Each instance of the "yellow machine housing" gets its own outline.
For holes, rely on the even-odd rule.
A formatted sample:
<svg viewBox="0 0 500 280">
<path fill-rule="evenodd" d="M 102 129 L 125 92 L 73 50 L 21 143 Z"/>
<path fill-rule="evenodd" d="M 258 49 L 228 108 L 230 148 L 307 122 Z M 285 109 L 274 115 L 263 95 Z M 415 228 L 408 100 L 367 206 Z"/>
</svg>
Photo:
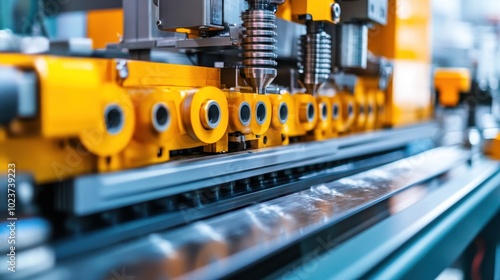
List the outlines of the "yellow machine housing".
<svg viewBox="0 0 500 280">
<path fill-rule="evenodd" d="M 220 81 L 220 69 L 129 60 L 63 57 L 40 55 L 0 54 L 1 65 L 36 71 L 39 79 L 39 116 L 34 119 L 18 119 L 0 129 L 0 163 L 17 162 L 19 169 L 33 173 L 37 182 L 52 182 L 87 173 L 119 170 L 165 162 L 178 151 L 191 155 L 203 153 L 224 153 L 230 151 L 231 143 L 244 143 L 251 149 L 287 145 L 292 141 L 318 141 L 381 128 L 388 125 L 394 126 L 426 120 L 432 116 L 432 101 L 429 70 L 430 56 L 428 48 L 422 48 L 428 41 L 428 23 L 429 1 L 390 0 L 388 25 L 370 30 L 369 49 L 373 54 L 391 59 L 394 64 L 394 74 L 387 91 L 380 90 L 378 77 L 360 77 L 352 90 L 338 89 L 335 94 L 314 96 L 306 93 L 287 93 L 260 95 L 244 89 L 225 88 Z M 278 16 L 296 21 L 296 15 L 308 15 L 315 21 L 333 22 L 331 8 L 335 1 L 317 1 L 291 0 L 279 7 Z M 118 30 L 104 33 L 99 32 L 100 22 L 106 17 L 121 18 L 123 13 L 116 11 L 89 14 L 89 34 L 101 48 L 106 40 L 114 41 L 113 34 L 121 34 L 120 26 L 113 26 Z M 409 12 L 404 15 L 401 10 L 402 5 Z"/>
<path fill-rule="evenodd" d="M 387 23 L 384 27 L 377 25 L 369 31 L 369 49 L 374 55 L 384 57 L 393 62 L 393 75 L 390 81 L 387 96 L 386 117 L 385 124 L 392 126 L 414 123 L 431 119 L 433 112 L 433 96 L 431 92 L 431 75 L 430 28 L 431 5 L 430 0 L 415 1 L 411 0 L 389 0 Z"/>
<path fill-rule="evenodd" d="M 449 107 L 453 107 L 457 106 L 460 100 L 460 94 L 463 93 L 469 92 L 471 88 L 471 76 L 469 70 L 464 68 L 440 68 L 435 70 L 434 80 L 434 84 L 435 88 L 439 91 L 439 102 L 442 106 Z"/>
</svg>

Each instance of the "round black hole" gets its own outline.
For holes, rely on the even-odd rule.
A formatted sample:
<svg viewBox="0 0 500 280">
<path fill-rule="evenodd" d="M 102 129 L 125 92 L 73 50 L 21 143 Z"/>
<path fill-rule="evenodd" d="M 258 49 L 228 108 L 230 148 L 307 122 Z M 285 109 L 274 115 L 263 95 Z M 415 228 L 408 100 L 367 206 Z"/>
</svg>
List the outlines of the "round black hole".
<svg viewBox="0 0 500 280">
<path fill-rule="evenodd" d="M 283 103 L 280 105 L 279 112 L 280 121 L 282 124 L 286 122 L 288 118 L 288 108 L 286 104 L 284 103 Z"/>
<path fill-rule="evenodd" d="M 360 105 L 362 106 L 359 106 L 359 114 L 362 115 L 363 115 L 365 110 L 364 106 Z"/>
<path fill-rule="evenodd" d="M 267 144 L 268 140 L 267 136 L 264 136 L 263 141 L 264 144 Z"/>
<path fill-rule="evenodd" d="M 368 114 L 371 114 L 373 110 L 372 106 L 370 104 L 367 108 Z"/>
<path fill-rule="evenodd" d="M 212 127 L 216 127 L 218 124 L 220 120 L 220 111 L 219 107 L 216 103 L 212 103 L 209 105 L 208 112 L 208 121 L 210 126 Z"/>
<path fill-rule="evenodd" d="M 309 121 L 312 121 L 314 119 L 315 111 L 314 105 L 311 103 L 309 103 L 307 107 L 307 114 Z"/>
<path fill-rule="evenodd" d="M 322 119 L 323 118 L 325 120 L 327 119 L 327 115 L 328 113 L 326 104 L 322 103 L 321 106 Z"/>
<path fill-rule="evenodd" d="M 338 104 L 334 104 L 333 107 L 332 112 L 333 110 L 333 118 L 336 119 L 338 118 L 339 113 L 339 109 Z"/>
<path fill-rule="evenodd" d="M 158 158 L 162 157 L 163 153 L 163 148 L 160 147 L 157 152 L 157 156 Z"/>
<path fill-rule="evenodd" d="M 349 116 L 351 116 L 353 113 L 353 106 L 350 102 L 350 104 L 348 104 L 348 109 L 347 107 L 348 115 Z"/>
<path fill-rule="evenodd" d="M 169 115 L 168 111 L 164 106 L 160 106 L 157 110 L 155 116 L 156 120 L 159 125 L 163 126 L 167 124 L 169 119 Z"/>
<path fill-rule="evenodd" d="M 123 120 L 124 118 L 123 113 L 120 107 L 116 105 L 111 105 L 106 109 L 105 116 L 105 123 L 108 133 L 113 134 L 118 134 L 121 130 L 123 126 Z"/>
<path fill-rule="evenodd" d="M 157 131 L 161 132 L 165 131 L 168 127 L 170 122 L 170 113 L 168 109 L 165 104 L 156 104 L 153 108 L 153 125 Z"/>
<path fill-rule="evenodd" d="M 257 106 L 257 109 L 256 116 L 258 124 L 261 125 L 265 122 L 266 118 L 266 113 L 267 115 L 266 108 L 266 107 L 264 103 L 260 102 Z"/>
<path fill-rule="evenodd" d="M 240 120 L 243 125 L 248 125 L 250 121 L 251 114 L 250 105 L 249 107 L 248 103 L 243 103 L 240 107 Z"/>
</svg>

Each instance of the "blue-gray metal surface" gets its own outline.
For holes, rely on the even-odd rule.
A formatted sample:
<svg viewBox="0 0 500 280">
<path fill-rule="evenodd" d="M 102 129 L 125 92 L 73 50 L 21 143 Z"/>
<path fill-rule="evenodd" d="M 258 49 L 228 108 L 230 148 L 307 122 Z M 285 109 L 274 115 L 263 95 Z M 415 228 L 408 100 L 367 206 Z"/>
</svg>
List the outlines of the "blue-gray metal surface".
<svg viewBox="0 0 500 280">
<path fill-rule="evenodd" d="M 186 273 L 200 267 L 185 277 L 191 279 L 217 279 L 244 267 L 292 242 L 296 242 L 320 228 L 331 224 L 356 210 L 365 207 L 411 186 L 430 179 L 449 170 L 455 166 L 462 164 L 469 158 L 469 153 L 455 147 L 444 147 L 435 149 L 397 162 L 336 181 L 315 186 L 308 190 L 242 209 L 162 234 L 154 234 L 144 238 L 100 251 L 68 263 L 49 273 L 51 277 L 63 271 L 70 271 L 74 279 L 92 279 L 101 277 L 112 270 L 128 266 L 135 261 L 151 260 L 155 258 L 160 259 L 161 267 L 167 268 L 163 272 L 168 277 L 175 273 Z M 486 171 L 491 168 L 481 167 Z"/>
<path fill-rule="evenodd" d="M 321 256 L 313 259 L 314 264 L 309 262 L 295 268 L 282 275 L 282 279 L 357 279 L 361 277 L 380 279 L 432 279 L 452 263 L 500 208 L 500 186 L 499 163 L 481 159 L 468 170 L 464 168 L 463 173 L 455 175 L 450 181 L 432 194 L 396 215 L 387 219 Z"/>
<path fill-rule="evenodd" d="M 283 170 L 301 166 L 338 160 L 392 149 L 403 146 L 410 142 L 439 136 L 437 123 L 431 122 L 425 124 L 373 132 L 314 143 L 295 144 L 284 147 L 265 149 L 211 157 L 174 161 L 147 167 L 111 173 L 88 175 L 76 178 L 63 186 L 64 194 L 58 201 L 58 209 L 79 216 L 117 208 L 167 196 L 234 181 L 275 171 Z"/>
</svg>

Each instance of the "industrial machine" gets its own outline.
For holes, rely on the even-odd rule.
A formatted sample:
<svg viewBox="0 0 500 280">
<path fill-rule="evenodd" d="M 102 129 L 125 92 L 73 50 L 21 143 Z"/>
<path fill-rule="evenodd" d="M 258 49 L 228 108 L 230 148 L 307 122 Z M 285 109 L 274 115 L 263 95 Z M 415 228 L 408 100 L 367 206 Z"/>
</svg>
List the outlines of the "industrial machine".
<svg viewBox="0 0 500 280">
<path fill-rule="evenodd" d="M 127 0 L 119 1 L 35 1 L 36 25 L 43 36 L 22 36 L 8 30 L 0 33 L 0 196 L 2 224 L 0 250 L 7 266 L 0 275 L 9 279 L 147 279 L 294 278 L 298 279 L 415 278 L 435 277 L 459 259 L 468 268 L 468 251 L 491 254 L 471 270 L 488 275 L 498 275 L 497 251 L 483 244 L 498 244 L 498 236 L 488 235 L 499 227 L 500 182 L 499 163 L 483 154 L 481 126 L 474 120 L 484 106 L 469 106 L 467 124 L 448 125 L 466 96 L 471 94 L 471 78 L 468 69 L 441 69 L 433 76 L 430 36 L 431 0 L 185 0 Z M 44 18 L 55 5 L 58 11 L 87 10 L 87 37 L 51 41 Z M 490 156 L 500 152 L 495 139 L 484 149 Z"/>
</svg>

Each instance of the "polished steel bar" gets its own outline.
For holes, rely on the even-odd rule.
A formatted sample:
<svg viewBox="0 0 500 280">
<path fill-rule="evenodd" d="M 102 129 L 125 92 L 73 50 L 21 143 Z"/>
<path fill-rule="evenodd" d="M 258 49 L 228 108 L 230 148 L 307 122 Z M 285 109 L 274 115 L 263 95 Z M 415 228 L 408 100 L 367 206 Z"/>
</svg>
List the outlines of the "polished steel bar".
<svg viewBox="0 0 500 280">
<path fill-rule="evenodd" d="M 310 233 L 324 225 L 331 223 L 360 208 L 411 186 L 421 183 L 447 171 L 458 164 L 466 161 L 470 156 L 469 152 L 453 147 L 438 148 L 374 169 L 329 183 L 313 186 L 310 189 L 280 198 L 206 221 L 199 222 L 185 228 L 167 233 L 161 237 L 167 243 L 180 252 L 190 252 L 189 248 L 194 243 L 210 244 L 218 241 L 227 248 L 228 256 L 215 262 L 207 257 L 205 267 L 186 276 L 186 279 L 207 279 L 203 276 L 209 271 L 220 271 L 221 275 L 214 275 L 215 280 L 239 266 L 243 267 L 290 242 Z M 187 256 L 187 261 L 199 257 L 195 254 Z"/>
</svg>

